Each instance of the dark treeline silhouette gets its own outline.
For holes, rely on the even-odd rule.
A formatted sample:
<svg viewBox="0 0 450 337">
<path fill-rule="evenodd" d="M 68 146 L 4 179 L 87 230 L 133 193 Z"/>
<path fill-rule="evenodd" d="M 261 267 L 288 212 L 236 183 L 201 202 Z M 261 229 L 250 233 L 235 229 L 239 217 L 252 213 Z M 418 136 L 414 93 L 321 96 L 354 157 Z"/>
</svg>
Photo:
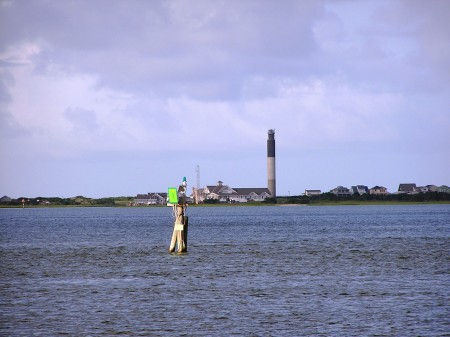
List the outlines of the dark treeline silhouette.
<svg viewBox="0 0 450 337">
<path fill-rule="evenodd" d="M 282 203 L 297 204 L 306 204 L 318 202 L 328 202 L 351 201 L 381 201 L 404 202 L 427 202 L 446 201 L 450 201 L 450 194 L 441 192 L 431 192 L 411 194 L 390 194 L 384 195 L 366 194 L 358 195 L 360 194 L 355 194 L 347 196 L 338 196 L 330 192 L 329 192 L 313 196 L 291 196 L 279 198 L 278 203 L 284 202 Z"/>
<path fill-rule="evenodd" d="M 347 202 L 351 201 L 360 202 L 380 201 L 389 202 L 431 202 L 450 201 L 450 193 L 436 192 L 431 192 L 411 194 L 389 194 L 385 195 L 363 194 L 355 194 L 348 196 L 337 196 L 330 192 L 312 196 L 306 196 L 302 195 L 296 196 L 289 196 L 273 198 L 268 198 L 262 203 L 269 204 L 311 204 L 325 202 Z M 133 202 L 133 197 L 112 197 L 93 199 L 80 196 L 70 198 L 50 197 L 42 197 L 30 198 L 22 197 L 6 202 L 2 202 L 1 205 L 15 207 L 24 205 L 25 206 L 124 206 L 129 205 Z M 220 200 L 210 199 L 205 199 L 204 204 L 218 204 Z"/>
<path fill-rule="evenodd" d="M 48 205 L 57 206 L 116 206 L 118 201 L 124 201 L 128 200 L 130 201 L 133 199 L 130 197 L 120 197 L 116 198 L 112 197 L 94 199 L 96 198 L 88 198 L 81 196 L 69 198 L 51 197 L 40 197 L 32 198 L 22 197 L 12 200 L 8 202 L 2 202 L 1 205 L 8 206 L 44 206 Z"/>
</svg>

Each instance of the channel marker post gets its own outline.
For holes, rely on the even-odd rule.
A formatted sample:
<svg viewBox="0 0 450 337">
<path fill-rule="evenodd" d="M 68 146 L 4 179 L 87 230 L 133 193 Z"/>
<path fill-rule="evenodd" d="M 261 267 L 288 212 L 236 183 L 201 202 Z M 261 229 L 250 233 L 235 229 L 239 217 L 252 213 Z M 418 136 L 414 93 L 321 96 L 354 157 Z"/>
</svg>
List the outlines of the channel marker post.
<svg viewBox="0 0 450 337">
<path fill-rule="evenodd" d="M 174 218 L 175 218 L 173 232 L 171 242 L 169 248 L 169 252 L 172 253 L 176 250 L 178 253 L 187 252 L 188 217 L 186 215 L 187 203 L 186 198 L 187 184 L 186 177 L 183 177 L 183 180 L 181 184 L 178 188 L 170 187 L 168 189 L 168 206 L 172 206 Z"/>
</svg>

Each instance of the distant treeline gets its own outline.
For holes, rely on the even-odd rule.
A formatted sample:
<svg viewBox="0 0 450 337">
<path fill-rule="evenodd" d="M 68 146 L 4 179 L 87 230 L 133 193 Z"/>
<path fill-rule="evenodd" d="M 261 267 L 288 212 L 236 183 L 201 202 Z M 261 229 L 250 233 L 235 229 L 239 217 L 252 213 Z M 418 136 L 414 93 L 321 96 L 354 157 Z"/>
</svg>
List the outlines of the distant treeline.
<svg viewBox="0 0 450 337">
<path fill-rule="evenodd" d="M 97 199 L 93 198 L 89 198 L 81 196 L 69 198 L 51 197 L 43 197 L 29 198 L 23 197 L 12 200 L 8 202 L 2 202 L 1 205 L 8 206 L 126 206 L 135 199 L 132 197 L 115 197 L 99 198 Z"/>
<path fill-rule="evenodd" d="M 273 198 L 268 198 L 262 203 L 269 204 L 316 204 L 325 203 L 356 202 L 416 202 L 450 202 L 450 194 L 441 192 L 431 192 L 412 194 L 389 194 L 385 195 L 363 194 L 364 195 L 355 194 L 348 196 L 338 196 L 329 192 L 313 196 L 306 196 L 302 195 L 296 196 L 288 196 Z M 31 206 L 35 207 L 42 206 L 102 206 L 106 207 L 119 206 L 128 206 L 133 205 L 134 197 L 123 197 L 89 198 L 80 196 L 70 198 L 50 197 L 43 197 L 29 198 L 23 197 L 0 203 L 5 207 Z M 205 200 L 205 204 L 212 203 L 219 203 L 219 200 Z M 253 204 L 261 204 L 258 201 Z"/>
<path fill-rule="evenodd" d="M 450 194 L 441 192 L 431 192 L 412 194 L 390 194 L 384 195 L 366 194 L 358 195 L 360 194 L 355 194 L 347 196 L 338 196 L 330 192 L 312 196 L 298 196 L 278 197 L 276 201 L 274 198 L 266 199 L 266 202 L 270 203 L 287 204 L 310 204 L 324 202 L 356 201 L 364 202 L 367 201 L 403 202 L 429 202 L 450 201 Z"/>
</svg>

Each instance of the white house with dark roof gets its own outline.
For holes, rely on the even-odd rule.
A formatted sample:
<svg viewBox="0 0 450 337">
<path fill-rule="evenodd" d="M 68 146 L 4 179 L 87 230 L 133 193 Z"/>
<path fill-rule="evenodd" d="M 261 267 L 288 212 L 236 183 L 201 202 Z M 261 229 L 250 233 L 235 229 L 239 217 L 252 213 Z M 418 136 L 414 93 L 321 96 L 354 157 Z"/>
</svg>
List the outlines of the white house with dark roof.
<svg viewBox="0 0 450 337">
<path fill-rule="evenodd" d="M 434 185 L 426 185 L 425 187 L 427 188 L 428 192 L 437 192 L 438 188 L 438 186 Z"/>
<path fill-rule="evenodd" d="M 350 192 L 353 194 L 360 194 L 358 195 L 368 194 L 369 192 L 369 190 L 367 186 L 361 185 L 351 186 Z"/>
<path fill-rule="evenodd" d="M 396 193 L 402 194 L 400 193 L 405 193 L 409 194 L 414 193 L 416 188 L 416 184 L 414 183 L 403 183 L 399 184 L 398 192 Z"/>
<path fill-rule="evenodd" d="M 414 192 L 416 193 L 420 193 L 435 192 L 438 190 L 438 187 L 434 185 L 428 185 L 424 186 L 418 186 L 414 188 Z"/>
<path fill-rule="evenodd" d="M 373 186 L 369 191 L 370 194 L 375 195 L 383 195 L 390 194 L 387 192 L 387 188 L 382 186 Z"/>
<path fill-rule="evenodd" d="M 426 186 L 416 186 L 418 187 L 414 188 L 414 192 L 417 193 L 426 193 L 430 191 L 428 187 Z"/>
<path fill-rule="evenodd" d="M 336 195 L 337 196 L 350 196 L 352 194 L 351 191 L 347 188 L 342 186 L 338 186 L 330 191 L 332 193 Z"/>
<path fill-rule="evenodd" d="M 0 203 L 6 203 L 11 202 L 12 199 L 9 197 L 5 195 L 6 196 L 1 197 L 0 199 Z"/>
<path fill-rule="evenodd" d="M 133 204 L 137 206 L 142 205 L 163 205 L 167 203 L 167 193 L 149 193 L 145 194 L 138 194 L 135 199 Z"/>
<path fill-rule="evenodd" d="M 321 194 L 321 190 L 309 190 L 305 189 L 304 195 L 307 196 L 316 196 Z"/>
<path fill-rule="evenodd" d="M 210 199 L 219 200 L 219 202 L 228 203 L 235 203 L 258 202 L 262 202 L 267 198 L 271 197 L 270 191 L 266 188 L 233 188 L 228 185 L 224 185 L 222 181 L 218 181 L 217 185 L 211 185 L 207 186 L 201 190 L 198 194 L 198 198 L 200 202 L 204 201 L 206 199 Z"/>
<path fill-rule="evenodd" d="M 445 185 L 442 185 L 438 187 L 437 191 L 443 193 L 450 193 L 450 189 L 449 187 Z"/>
</svg>

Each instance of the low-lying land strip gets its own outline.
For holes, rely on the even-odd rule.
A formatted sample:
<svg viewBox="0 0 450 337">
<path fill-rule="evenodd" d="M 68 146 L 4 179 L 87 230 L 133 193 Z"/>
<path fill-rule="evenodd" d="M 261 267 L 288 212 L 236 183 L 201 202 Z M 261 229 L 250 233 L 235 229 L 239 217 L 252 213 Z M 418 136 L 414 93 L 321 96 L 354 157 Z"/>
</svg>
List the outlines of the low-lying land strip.
<svg viewBox="0 0 450 337">
<path fill-rule="evenodd" d="M 195 206 L 207 206 L 220 205 L 237 206 L 252 205 L 256 206 L 269 205 L 309 205 L 313 206 L 324 205 L 373 205 L 420 204 L 430 203 L 437 204 L 450 204 L 450 194 L 439 192 L 425 192 L 427 193 L 405 194 L 373 195 L 369 194 L 345 196 L 337 196 L 332 193 L 324 193 L 320 195 L 312 196 L 285 196 L 267 199 L 265 202 L 245 203 L 239 204 L 230 204 L 208 203 Z M 45 197 L 28 198 L 22 197 L 1 203 L 0 207 L 74 207 L 78 206 L 87 207 L 125 207 L 134 205 L 134 197 L 128 196 L 100 198 L 89 198 L 81 196 L 71 198 Z M 147 205 L 139 207 L 149 207 Z"/>
</svg>

